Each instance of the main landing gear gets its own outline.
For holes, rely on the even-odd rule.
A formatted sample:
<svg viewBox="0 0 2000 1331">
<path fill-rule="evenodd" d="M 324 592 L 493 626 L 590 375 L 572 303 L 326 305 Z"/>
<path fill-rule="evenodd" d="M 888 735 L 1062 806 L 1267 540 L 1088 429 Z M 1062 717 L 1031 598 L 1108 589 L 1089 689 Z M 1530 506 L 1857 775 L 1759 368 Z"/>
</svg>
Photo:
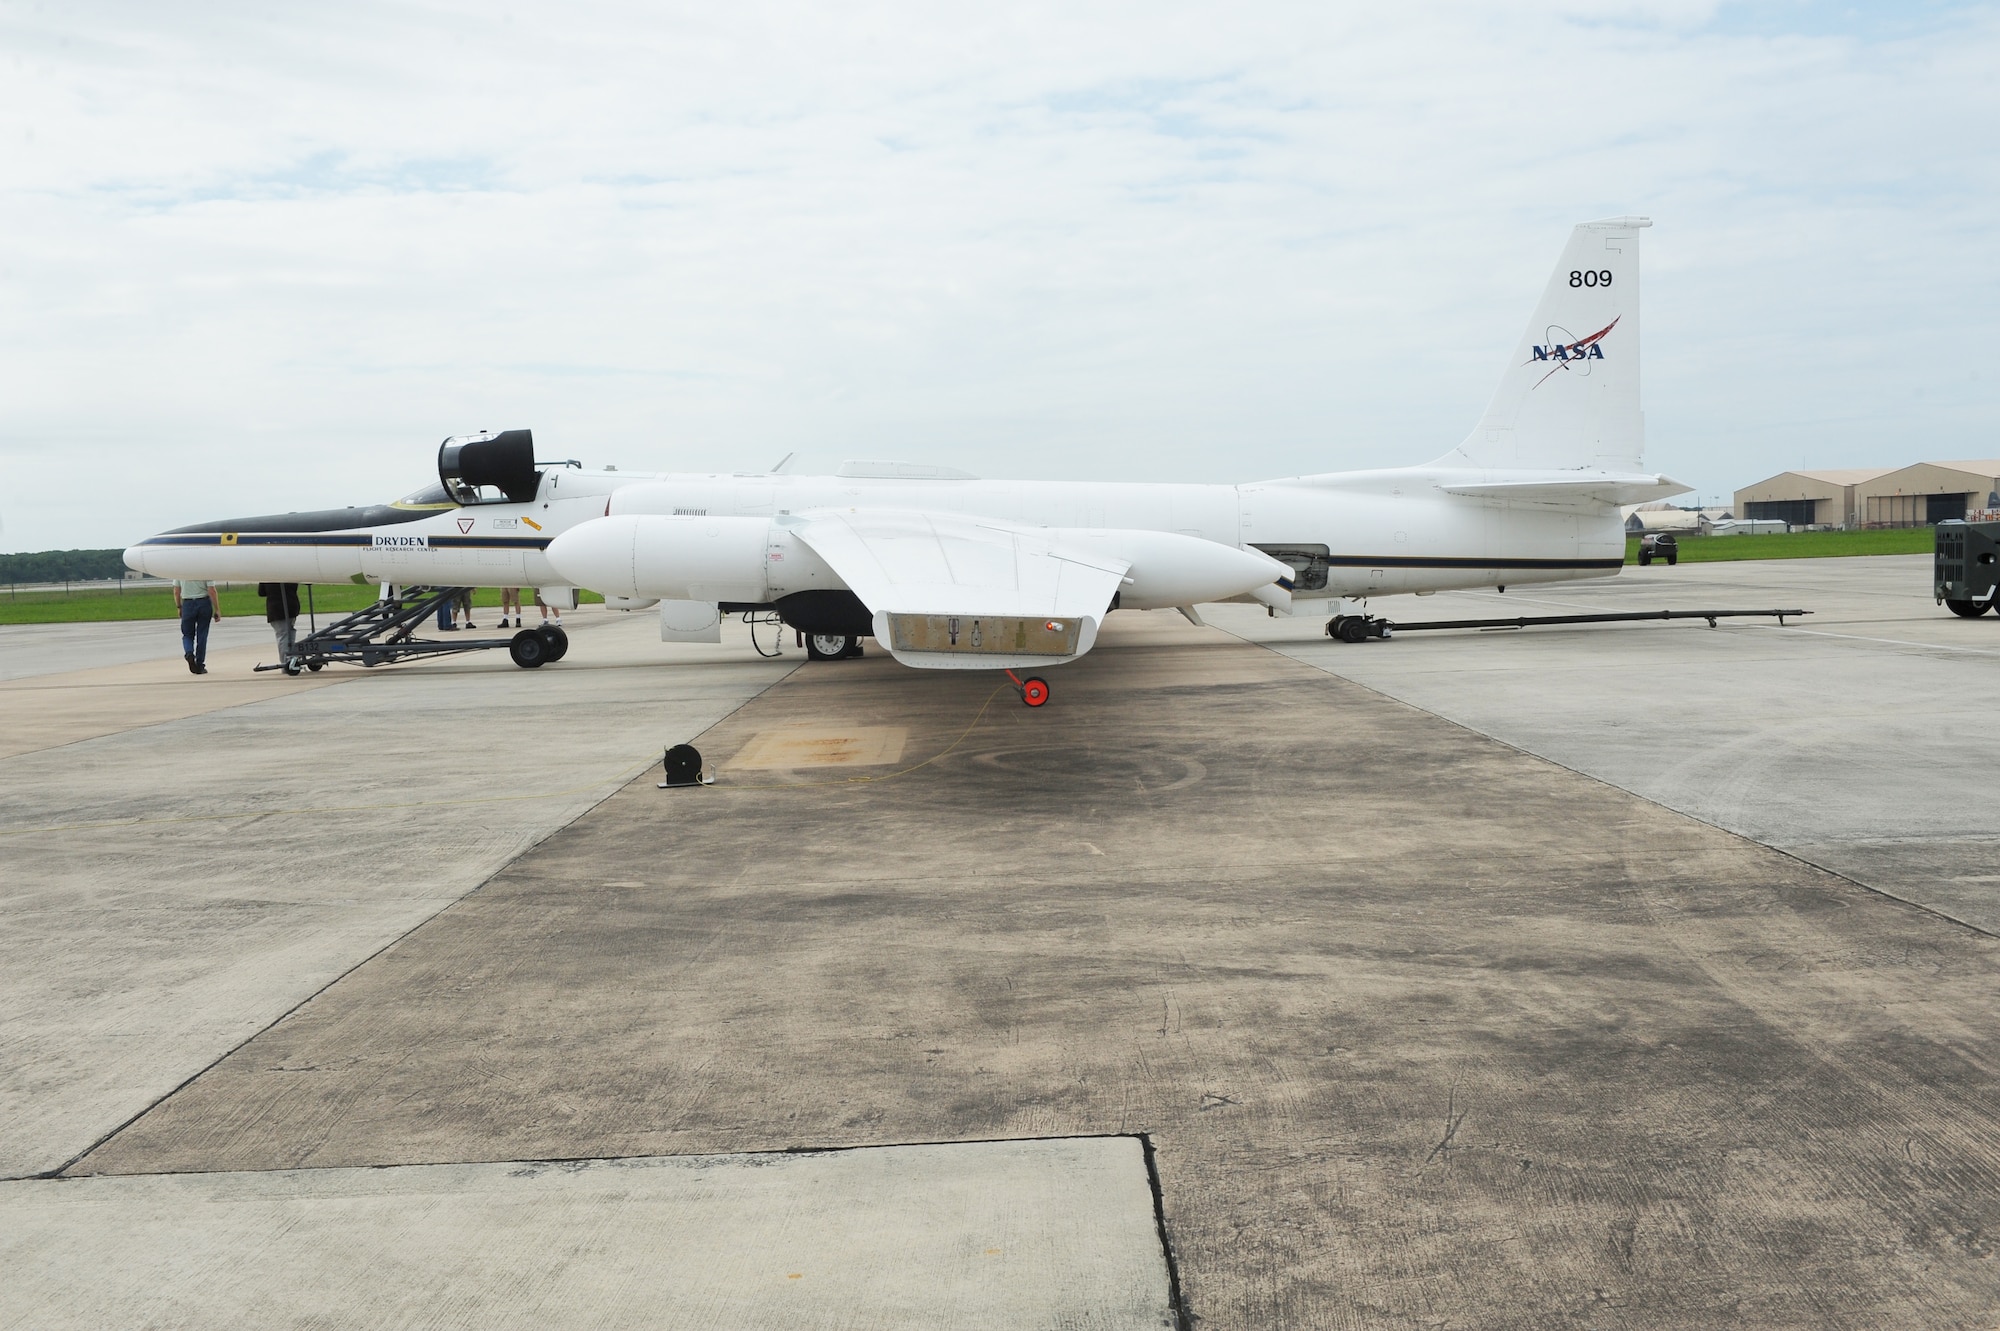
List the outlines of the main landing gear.
<svg viewBox="0 0 2000 1331">
<path fill-rule="evenodd" d="M 804 637 L 808 659 L 818 661 L 843 659 L 863 655 L 859 635 L 808 633 Z"/>
<path fill-rule="evenodd" d="M 559 625 L 545 625 L 535 629 L 524 629 L 516 633 L 508 644 L 510 656 L 517 666 L 531 669 L 561 659 L 566 654 L 569 643 L 566 633 Z"/>
<path fill-rule="evenodd" d="M 1004 672 L 1019 692 L 1025 705 L 1036 709 L 1046 704 L 1050 697 L 1050 688 L 1046 681 L 1037 676 L 1030 676 L 1025 679 L 1018 677 L 1012 669 Z"/>
<path fill-rule="evenodd" d="M 1393 625 L 1390 621 L 1367 615 L 1336 615 L 1327 623 L 1325 631 L 1328 636 L 1347 643 L 1361 643 L 1371 638 L 1386 639 L 1392 637 Z"/>
</svg>

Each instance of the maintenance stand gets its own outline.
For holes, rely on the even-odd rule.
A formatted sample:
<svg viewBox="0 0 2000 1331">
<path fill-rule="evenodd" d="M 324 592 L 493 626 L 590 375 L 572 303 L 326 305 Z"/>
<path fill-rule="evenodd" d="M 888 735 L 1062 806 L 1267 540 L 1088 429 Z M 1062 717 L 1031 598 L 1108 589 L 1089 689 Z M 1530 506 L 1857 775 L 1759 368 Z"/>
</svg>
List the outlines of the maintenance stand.
<svg viewBox="0 0 2000 1331">
<path fill-rule="evenodd" d="M 317 672 L 330 663 L 346 663 L 369 667 L 409 659 L 505 648 L 516 665 L 529 670 L 562 658 L 569 647 L 566 633 L 558 625 L 521 630 L 508 638 L 441 640 L 414 637 L 418 628 L 468 588 L 414 586 L 393 588 L 390 595 L 296 641 L 292 657 L 277 665 L 257 665 L 257 671 L 281 669 L 294 677 L 305 670 Z"/>
</svg>

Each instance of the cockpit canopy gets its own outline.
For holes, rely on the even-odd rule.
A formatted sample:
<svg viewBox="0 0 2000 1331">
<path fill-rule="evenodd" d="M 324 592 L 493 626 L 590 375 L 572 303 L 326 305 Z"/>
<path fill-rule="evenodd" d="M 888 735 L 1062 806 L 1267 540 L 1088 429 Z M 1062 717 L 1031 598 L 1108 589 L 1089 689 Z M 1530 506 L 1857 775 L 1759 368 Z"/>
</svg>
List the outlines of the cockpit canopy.
<svg viewBox="0 0 2000 1331">
<path fill-rule="evenodd" d="M 535 499 L 541 477 L 535 466 L 532 430 L 522 429 L 449 437 L 442 442 L 438 457 L 438 474 L 446 500 L 462 504 L 502 502 L 527 503 Z"/>
</svg>

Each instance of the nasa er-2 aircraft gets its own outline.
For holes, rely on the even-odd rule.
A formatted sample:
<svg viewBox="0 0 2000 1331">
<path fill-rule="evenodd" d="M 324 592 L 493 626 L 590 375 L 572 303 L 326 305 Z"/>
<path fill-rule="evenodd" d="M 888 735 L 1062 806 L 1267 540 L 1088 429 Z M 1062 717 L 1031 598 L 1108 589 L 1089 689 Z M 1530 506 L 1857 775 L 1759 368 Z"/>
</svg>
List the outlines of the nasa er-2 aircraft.
<svg viewBox="0 0 2000 1331">
<path fill-rule="evenodd" d="M 663 638 L 717 641 L 722 613 L 768 609 L 807 635 L 812 657 L 844 656 L 870 634 L 910 667 L 1004 669 L 1036 707 L 1049 697 L 1045 681 L 1014 672 L 1057 665 L 1088 653 L 1109 610 L 1176 607 L 1248 599 L 1288 615 L 1307 602 L 1614 575 L 1624 562 L 1620 505 L 1683 493 L 1688 487 L 1641 469 L 1639 235 L 1648 219 L 1624 217 L 1577 225 L 1480 423 L 1456 449 L 1426 466 L 1313 475 L 1242 485 L 981 480 L 946 468 L 851 462 L 833 476 L 596 473 L 534 464 L 528 431 L 447 440 L 440 452 L 440 485 L 386 508 L 205 524 L 156 536 L 126 552 L 133 567 L 167 576 L 300 581 L 356 576 L 433 585 L 565 584 L 592 588 L 629 607 L 661 601 Z M 1352 642 L 1381 632 L 1366 614 L 1334 616 L 1328 632 Z"/>
</svg>

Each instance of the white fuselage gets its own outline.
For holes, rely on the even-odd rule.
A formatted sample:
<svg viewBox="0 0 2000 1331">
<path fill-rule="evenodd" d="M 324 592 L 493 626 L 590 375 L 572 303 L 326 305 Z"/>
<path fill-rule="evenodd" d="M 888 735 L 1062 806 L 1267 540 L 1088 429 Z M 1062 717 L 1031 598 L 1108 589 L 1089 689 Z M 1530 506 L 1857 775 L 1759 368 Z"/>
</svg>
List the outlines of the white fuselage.
<svg viewBox="0 0 2000 1331">
<path fill-rule="evenodd" d="M 1291 594 L 1300 599 L 1372 596 L 1608 576 L 1622 565 L 1625 538 L 1617 509 L 1608 503 L 1562 506 L 1449 494 L 1439 487 L 1484 473 L 1433 466 L 1292 478 L 1241 485 L 904 479 L 758 474 L 640 474 L 562 470 L 549 472 L 531 504 L 489 503 L 393 514 L 400 520 L 299 531 L 226 530 L 228 523 L 211 523 L 198 533 L 165 533 L 130 548 L 127 563 L 156 576 L 238 581 L 381 582 L 410 585 L 553 586 L 566 581 L 543 553 L 554 536 L 607 513 L 772 519 L 819 510 L 869 509 L 957 514 L 1115 538 L 1118 531 L 1171 532 L 1227 546 L 1264 548 L 1299 568 Z M 807 587 L 840 590 L 844 584 L 806 551 L 782 569 L 767 558 L 763 586 L 742 586 L 739 600 L 764 601 Z"/>
<path fill-rule="evenodd" d="M 1318 557 L 1291 591 L 1295 598 L 1359 597 L 1607 576 L 1621 567 L 1626 542 L 1618 510 L 1609 504 L 1564 507 L 1448 494 L 1438 484 L 1481 473 L 1412 468 L 1306 477 L 1242 485 L 962 480 L 943 481 L 832 477 L 675 475 L 623 487 L 611 498 L 609 513 L 759 518 L 847 509 L 959 514 L 1102 537 L 1115 545 L 1119 531 L 1172 532 L 1231 547 L 1247 546 Z M 791 572 L 772 569 L 773 593 L 802 589 L 785 584 Z M 832 571 L 821 568 L 811 585 L 827 586 Z"/>
</svg>

